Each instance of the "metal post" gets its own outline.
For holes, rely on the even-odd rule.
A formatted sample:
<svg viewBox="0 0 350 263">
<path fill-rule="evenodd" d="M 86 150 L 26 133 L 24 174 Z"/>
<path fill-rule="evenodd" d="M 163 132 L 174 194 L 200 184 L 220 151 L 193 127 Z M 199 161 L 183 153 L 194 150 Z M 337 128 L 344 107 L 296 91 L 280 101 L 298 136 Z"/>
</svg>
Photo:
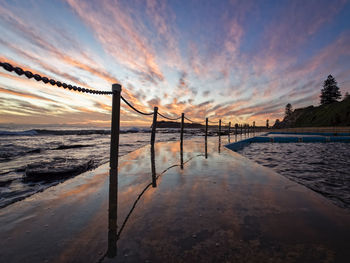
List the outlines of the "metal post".
<svg viewBox="0 0 350 263">
<path fill-rule="evenodd" d="M 242 123 L 240 129 L 241 127 L 241 136 L 243 133 L 243 126 Z"/>
<path fill-rule="evenodd" d="M 238 124 L 236 122 L 235 127 L 235 134 L 237 137 L 238 129 Z"/>
<path fill-rule="evenodd" d="M 152 129 L 151 140 L 151 144 L 152 146 L 155 142 L 156 127 L 157 125 L 157 117 L 158 107 L 154 107 L 154 113 L 153 120 Z"/>
<path fill-rule="evenodd" d="M 107 257 L 114 257 L 116 254 L 116 244 L 117 222 L 117 204 L 118 196 L 117 192 L 118 188 L 118 165 L 119 143 L 120 119 L 120 104 L 121 92 L 122 88 L 120 84 L 113 84 L 112 87 L 113 96 L 112 99 L 112 107 L 111 130 L 110 157 L 110 169 L 109 204 L 108 239 L 109 239 Z"/>
<path fill-rule="evenodd" d="M 183 139 L 184 125 L 184 113 L 182 113 L 181 118 L 181 132 L 180 136 L 181 144 L 183 143 Z"/>
<path fill-rule="evenodd" d="M 110 169 L 117 169 L 118 165 L 119 142 L 120 120 L 120 100 L 122 87 L 118 84 L 113 84 L 112 87 L 113 94 L 112 103 L 112 111 L 111 130 L 111 134 L 110 155 Z"/>
<path fill-rule="evenodd" d="M 219 121 L 219 136 L 221 136 L 221 118 Z"/>
<path fill-rule="evenodd" d="M 230 135 L 231 122 L 229 122 L 228 131 L 228 135 Z"/>
<path fill-rule="evenodd" d="M 183 169 L 183 140 L 184 124 L 184 113 L 182 113 L 181 118 L 181 127 L 180 142 L 180 168 Z"/>
<path fill-rule="evenodd" d="M 208 118 L 206 118 L 206 122 L 205 135 L 205 156 L 206 160 L 208 156 L 207 153 L 207 143 L 208 129 Z"/>
</svg>

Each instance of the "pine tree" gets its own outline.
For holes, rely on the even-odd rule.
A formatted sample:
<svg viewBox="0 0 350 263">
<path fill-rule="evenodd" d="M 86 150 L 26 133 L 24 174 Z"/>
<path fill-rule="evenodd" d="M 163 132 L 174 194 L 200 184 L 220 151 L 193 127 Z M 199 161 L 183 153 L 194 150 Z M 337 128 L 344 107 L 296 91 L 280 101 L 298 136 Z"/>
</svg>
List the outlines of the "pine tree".
<svg viewBox="0 0 350 263">
<path fill-rule="evenodd" d="M 273 127 L 275 128 L 279 128 L 278 127 L 280 124 L 280 120 L 278 119 L 277 118 Z"/>
<path fill-rule="evenodd" d="M 336 81 L 332 75 L 329 75 L 327 79 L 325 80 L 323 84 L 323 88 L 321 90 L 321 96 L 320 94 L 321 101 L 321 105 L 328 104 L 338 101 L 341 97 L 341 94 L 338 86 Z"/>
<path fill-rule="evenodd" d="M 286 118 L 290 116 L 291 115 L 293 111 L 292 106 L 290 103 L 288 103 L 285 108 L 285 116 Z"/>
</svg>

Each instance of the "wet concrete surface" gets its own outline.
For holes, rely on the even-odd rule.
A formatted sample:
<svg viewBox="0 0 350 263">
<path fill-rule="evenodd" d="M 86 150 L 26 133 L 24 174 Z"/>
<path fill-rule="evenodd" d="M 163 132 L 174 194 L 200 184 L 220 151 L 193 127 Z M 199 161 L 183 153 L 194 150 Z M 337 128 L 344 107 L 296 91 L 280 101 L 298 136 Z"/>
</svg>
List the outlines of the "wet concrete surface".
<svg viewBox="0 0 350 263">
<path fill-rule="evenodd" d="M 263 167 L 224 147 L 228 143 L 226 135 L 219 141 L 218 137 L 209 138 L 206 146 L 203 137 L 184 141 L 182 150 L 179 142 L 157 143 L 154 148 L 147 146 L 122 157 L 119 162 L 118 188 L 116 178 L 110 177 L 107 165 L 83 174 L 29 198 L 0 210 L 0 253 L 2 262 L 348 262 L 350 255 L 350 213 L 334 205 L 318 194 L 289 180 L 267 168 Z"/>
</svg>

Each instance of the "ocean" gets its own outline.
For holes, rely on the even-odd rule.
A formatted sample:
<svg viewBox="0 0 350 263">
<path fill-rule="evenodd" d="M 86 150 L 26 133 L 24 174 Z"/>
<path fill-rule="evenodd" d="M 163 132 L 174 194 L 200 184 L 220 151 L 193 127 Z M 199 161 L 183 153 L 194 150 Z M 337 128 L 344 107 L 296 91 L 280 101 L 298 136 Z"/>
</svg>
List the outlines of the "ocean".
<svg viewBox="0 0 350 263">
<path fill-rule="evenodd" d="M 95 168 L 109 161 L 110 141 L 110 128 L 64 127 L 10 127 L 0 127 L 0 208 L 25 198 L 84 172 Z M 121 130 L 119 148 L 119 156 L 125 155 L 145 145 L 150 143 L 151 128 L 142 127 L 122 127 Z M 171 128 L 157 128 L 156 142 L 180 140 L 179 129 Z M 185 129 L 184 137 L 203 136 L 203 132 L 198 129 Z"/>
</svg>

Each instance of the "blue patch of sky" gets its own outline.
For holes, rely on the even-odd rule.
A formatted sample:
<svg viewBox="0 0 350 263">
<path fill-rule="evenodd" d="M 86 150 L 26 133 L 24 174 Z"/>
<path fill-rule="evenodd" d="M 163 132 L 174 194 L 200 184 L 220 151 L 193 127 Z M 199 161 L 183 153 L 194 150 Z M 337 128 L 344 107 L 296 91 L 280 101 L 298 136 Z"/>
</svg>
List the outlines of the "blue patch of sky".
<svg viewBox="0 0 350 263">
<path fill-rule="evenodd" d="M 57 1 L 56 8 L 52 9 L 52 14 L 53 18 L 52 22 L 60 25 L 67 30 L 67 33 L 71 33 L 73 37 L 79 36 L 78 43 L 86 49 L 90 49 L 95 53 L 102 58 L 103 58 L 107 55 L 99 42 L 95 37 L 94 33 L 91 28 L 88 27 L 70 7 L 67 3 L 62 3 L 61 1 Z M 57 10 L 61 10 L 58 12 L 57 14 Z"/>
<path fill-rule="evenodd" d="M 225 37 L 225 29 L 223 26 L 223 16 L 226 5 L 224 1 L 213 2 L 195 1 L 189 1 L 179 2 L 178 1 L 170 3 L 170 4 L 176 15 L 175 25 L 181 33 L 180 38 L 184 48 L 188 48 L 190 42 L 194 43 L 198 46 L 200 53 L 207 53 L 213 50 L 216 50 L 221 47 L 222 41 Z"/>
<path fill-rule="evenodd" d="M 244 29 L 245 33 L 243 36 L 242 41 L 240 47 L 240 52 L 247 53 L 253 56 L 258 53 L 261 52 L 261 48 L 267 44 L 268 44 L 267 40 L 264 35 L 271 24 L 276 23 L 276 17 L 278 17 L 280 12 L 285 8 L 286 1 L 260 1 L 255 3 L 254 7 L 250 9 L 243 22 Z"/>
<path fill-rule="evenodd" d="M 335 15 L 331 21 L 329 21 L 322 26 L 318 32 L 313 35 L 308 41 L 306 41 L 303 47 L 297 57 L 298 60 L 295 66 L 301 65 L 311 58 L 315 56 L 323 49 L 335 42 L 341 35 L 350 33 L 349 28 L 350 30 L 350 19 L 349 21 L 350 13 L 350 4 L 346 4 L 340 11 L 340 12 Z"/>
</svg>

